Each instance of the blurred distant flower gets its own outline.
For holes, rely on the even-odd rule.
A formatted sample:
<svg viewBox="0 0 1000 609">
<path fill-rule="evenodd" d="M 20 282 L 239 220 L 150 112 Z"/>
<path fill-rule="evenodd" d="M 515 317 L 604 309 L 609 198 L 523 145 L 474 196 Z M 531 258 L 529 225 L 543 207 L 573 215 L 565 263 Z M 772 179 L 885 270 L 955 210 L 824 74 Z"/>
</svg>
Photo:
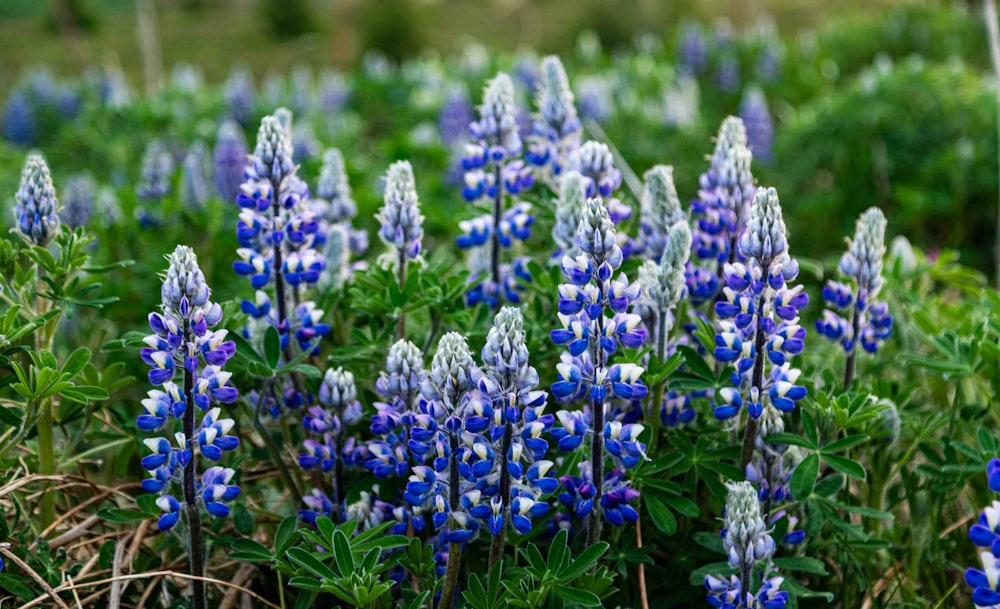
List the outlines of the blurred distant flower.
<svg viewBox="0 0 1000 609">
<path fill-rule="evenodd" d="M 84 173 L 72 176 L 66 180 L 62 195 L 63 207 L 62 218 L 70 228 L 85 227 L 89 222 L 94 213 L 97 190 L 97 185 L 92 175 Z M 108 219 L 102 216 L 102 223 L 107 223 Z"/>
<path fill-rule="evenodd" d="M 764 165 L 770 165 L 772 161 L 772 146 L 774 135 L 773 124 L 766 97 L 759 87 L 754 86 L 747 89 L 740 104 L 740 116 L 744 123 L 747 136 L 747 144 L 752 153 L 754 159 Z"/>
<path fill-rule="evenodd" d="M 219 128 L 213 155 L 215 186 L 222 200 L 228 203 L 235 203 L 243 178 L 244 169 L 247 165 L 247 148 L 245 138 L 241 128 L 235 121 L 226 121 L 221 124 Z"/>
</svg>

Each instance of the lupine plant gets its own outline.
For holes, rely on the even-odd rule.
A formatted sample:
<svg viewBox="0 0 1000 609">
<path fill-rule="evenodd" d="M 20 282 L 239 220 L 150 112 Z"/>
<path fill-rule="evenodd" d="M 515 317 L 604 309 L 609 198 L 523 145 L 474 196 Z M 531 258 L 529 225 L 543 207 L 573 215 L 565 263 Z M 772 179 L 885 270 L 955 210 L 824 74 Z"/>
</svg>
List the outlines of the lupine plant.
<svg viewBox="0 0 1000 609">
<path fill-rule="evenodd" d="M 520 157 L 524 151 L 516 119 L 513 83 L 507 74 L 501 73 L 487 84 L 479 111 L 479 119 L 470 125 L 471 143 L 467 145 L 463 165 L 466 171 L 463 197 L 471 203 L 487 200 L 492 212 L 462 226 L 466 234 L 459 242 L 462 247 L 473 249 L 470 259 L 474 279 L 480 282 L 469 292 L 468 303 L 488 302 L 495 309 L 505 300 L 515 303 L 519 301 L 517 279 L 523 263 L 515 260 L 508 266 L 502 262 L 502 248 L 510 248 L 514 239 L 526 240 L 533 218 L 530 204 L 521 202 L 509 209 L 505 205 L 508 196 L 516 196 L 533 185 L 534 178 L 530 169 Z"/>
<path fill-rule="evenodd" d="M 49 75 L 25 79 L 11 105 L 32 118 L 32 141 L 50 147 L 56 177 L 90 171 L 97 195 L 52 179 L 42 157 L 30 154 L 0 253 L 0 605 L 61 606 L 351 606 L 375 609 L 466 609 L 696 606 L 726 607 L 958 605 L 955 573 L 932 565 L 967 564 L 954 522 L 986 492 L 975 476 L 998 449 L 988 430 L 1000 363 L 1000 298 L 947 251 L 930 257 L 899 239 L 887 249 L 881 212 L 866 211 L 840 265 L 842 280 L 822 292 L 831 307 L 815 326 L 833 345 L 802 329 L 822 314 L 806 307 L 823 259 L 803 259 L 800 280 L 777 194 L 752 177 L 753 118 L 723 120 L 710 167 L 698 177 L 706 126 L 739 101 L 708 80 L 745 81 L 738 60 L 761 55 L 732 33 L 710 45 L 699 30 L 671 70 L 671 52 L 652 37 L 611 58 L 585 35 L 574 60 L 496 55 L 471 47 L 459 61 L 424 57 L 397 65 L 371 54 L 362 72 L 314 79 L 310 69 L 268 76 L 259 106 L 244 75 L 219 88 L 184 77 L 163 92 L 124 98 L 117 78 L 101 72 L 69 88 Z M 193 160 L 176 173 L 140 163 L 155 140 L 172 154 L 216 131 L 213 174 L 223 205 L 202 205 Z M 456 188 L 440 180 L 455 141 L 468 145 L 467 190 L 484 212 L 469 212 Z M 667 126 L 664 105 L 702 75 L 698 121 Z M 996 601 L 996 558 L 991 554 L 967 577 L 977 604 Z M 846 386 L 830 370 L 859 344 L 873 355 Z M 448 90 L 465 90 L 499 69 L 512 69 L 488 83 L 478 117 Z M 997 532 L 993 505 L 970 534 L 990 554 Z M 809 63 L 764 85 L 768 97 L 796 105 L 783 80 L 812 70 Z M 238 122 L 284 104 L 263 119 L 249 157 Z M 788 159 L 775 144 L 776 165 L 759 168 L 759 177 L 785 185 Z M 159 292 L 147 289 L 162 263 L 153 239 L 173 247 Z M 119 304 L 96 291 L 95 277 L 113 268 Z M 368 253 L 363 228 L 377 229 L 384 251 Z M 462 248 L 473 258 L 472 274 L 454 263 Z M 988 463 L 989 488 L 1000 475 L 1000 462 Z M 236 226 L 235 234 L 214 234 L 220 221 Z M 790 130 L 807 113 L 784 113 Z M 443 117 L 447 141 L 432 136 Z M 648 169 L 640 185 L 630 167 Z"/>
<path fill-rule="evenodd" d="M 865 211 L 858 220 L 854 238 L 849 241 L 849 249 L 841 258 L 839 268 L 841 273 L 851 284 L 831 281 L 827 283 L 822 292 L 825 303 L 832 308 L 823 310 L 823 318 L 816 322 L 817 331 L 832 341 L 839 343 L 847 354 L 844 376 L 844 386 L 849 386 L 854 379 L 857 362 L 858 344 L 868 353 L 875 353 L 883 342 L 890 336 L 893 325 L 893 318 L 888 312 L 887 303 L 876 300 L 882 285 L 882 261 L 885 254 L 886 218 L 880 209 L 873 207 Z M 837 311 L 844 313 L 844 318 Z"/>
<path fill-rule="evenodd" d="M 563 403 L 586 402 L 582 411 L 559 410 L 557 414 L 561 425 L 552 432 L 561 450 L 570 452 L 589 440 L 589 459 L 579 464 L 580 476 L 564 476 L 563 481 L 566 491 L 559 498 L 575 517 L 587 519 L 588 546 L 599 541 L 604 517 L 617 526 L 637 518 L 637 513 L 630 503 L 639 495 L 624 478 L 624 470 L 635 465 L 645 457 L 645 446 L 637 440 L 644 426 L 609 420 L 609 402 L 613 400 L 638 401 L 646 397 L 647 389 L 640 379 L 644 369 L 631 363 L 611 364 L 609 360 L 621 347 L 638 348 L 645 339 L 645 330 L 640 326 L 641 316 L 628 312 L 640 295 L 639 283 L 630 283 L 624 274 L 613 277 L 623 262 L 624 254 L 618 243 L 614 225 L 602 199 L 591 198 L 578 226 L 579 256 L 563 256 L 562 270 L 569 282 L 559 286 L 559 327 L 550 333 L 556 345 L 565 345 L 567 350 L 557 368 L 559 379 L 552 387 L 552 394 Z M 614 467 L 606 473 L 605 464 L 610 461 Z"/>
<path fill-rule="evenodd" d="M 201 506 L 214 517 L 226 517 L 230 510 L 227 504 L 239 495 L 240 487 L 232 483 L 235 470 L 215 465 L 199 470 L 200 457 L 215 463 L 239 445 L 239 438 L 229 434 L 236 422 L 230 418 L 223 418 L 221 409 L 212 404 L 231 405 L 239 396 L 223 366 L 235 353 L 235 343 L 227 340 L 228 330 L 211 330 L 222 321 L 222 308 L 210 300 L 211 293 L 193 251 L 185 246 L 178 246 L 168 258 L 169 265 L 162 286 L 162 312 L 149 314 L 149 326 L 153 333 L 144 340 L 147 346 L 142 351 L 142 359 L 150 368 L 147 379 L 159 389 L 151 390 L 143 401 L 144 413 L 135 420 L 142 432 L 168 434 L 145 439 L 144 443 L 150 453 L 142 458 L 142 467 L 150 476 L 141 483 L 144 491 L 157 494 L 156 504 L 163 513 L 156 525 L 163 531 L 172 529 L 184 514 L 187 529 L 185 543 L 190 559 L 190 574 L 199 578 L 204 574 L 205 549 L 202 527 Z M 204 582 L 194 578 L 192 596 L 195 608 L 205 607 Z M 179 485 L 181 500 L 173 496 Z"/>
</svg>

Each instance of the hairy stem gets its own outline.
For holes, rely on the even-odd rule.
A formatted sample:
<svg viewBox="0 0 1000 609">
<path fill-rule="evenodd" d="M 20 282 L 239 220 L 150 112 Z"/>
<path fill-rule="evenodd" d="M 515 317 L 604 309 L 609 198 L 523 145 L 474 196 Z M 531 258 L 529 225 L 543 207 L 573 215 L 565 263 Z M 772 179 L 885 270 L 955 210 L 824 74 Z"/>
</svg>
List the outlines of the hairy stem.
<svg viewBox="0 0 1000 609">
<path fill-rule="evenodd" d="M 500 308 L 503 298 L 503 292 L 501 284 L 500 267 L 500 250 L 499 225 L 502 217 L 504 202 L 504 196 L 501 164 L 497 164 L 495 168 L 495 178 L 496 194 L 494 199 L 493 214 L 493 229 L 491 233 L 491 277 L 496 290 L 496 309 Z"/>
<path fill-rule="evenodd" d="M 40 399 L 37 426 L 39 472 L 42 476 L 55 474 L 54 435 L 54 408 L 53 397 Z M 47 529 L 55 519 L 55 493 L 45 489 L 40 500 L 40 524 L 41 530 Z M 50 323 L 46 322 L 34 333 L 36 355 L 45 349 L 51 349 L 52 345 L 51 335 L 48 331 Z M 49 311 L 49 302 L 40 295 L 36 293 L 36 314 L 41 315 Z M 36 292 L 41 290 L 43 270 L 36 266 Z"/>
<path fill-rule="evenodd" d="M 589 517 L 590 521 L 588 529 L 587 546 L 591 546 L 600 541 L 602 525 L 602 511 L 600 505 L 600 501 L 602 497 L 603 479 L 604 443 L 603 433 L 605 420 L 605 405 L 603 400 L 599 401 L 591 398 L 592 420 L 593 431 L 591 450 L 592 481 L 595 487 L 594 505 Z M 597 320 L 597 333 L 595 346 L 592 350 L 595 374 L 604 369 L 605 365 L 605 355 L 599 339 L 604 333 L 604 318 L 602 313 Z M 606 290 L 602 289 L 602 297 Z"/>
<path fill-rule="evenodd" d="M 763 388 L 764 364 L 766 357 L 764 350 L 766 336 L 760 320 L 765 302 L 765 294 L 762 293 L 758 299 L 757 308 L 758 317 L 755 334 L 755 357 L 751 385 L 751 392 L 755 387 L 758 391 L 758 399 L 763 401 Z M 758 430 L 758 417 L 748 416 L 743 443 L 740 469 L 744 471 L 752 459 Z M 762 274 L 764 278 L 768 276 L 768 265 L 764 263 Z"/>
<path fill-rule="evenodd" d="M 511 449 L 513 430 L 513 425 L 508 419 L 505 424 L 501 445 L 500 466 L 500 477 L 499 496 L 502 507 L 502 512 L 505 516 L 504 524 L 496 535 L 492 538 L 489 560 L 490 569 L 503 558 L 506 530 L 509 518 L 511 497 L 511 480 L 508 471 L 508 454 Z"/>
<path fill-rule="evenodd" d="M 651 426 L 651 435 L 648 450 L 652 451 L 656 446 L 660 430 L 660 420 L 659 411 L 662 405 L 665 389 L 666 379 L 662 379 L 653 389 L 652 401 L 650 403 L 647 419 Z M 656 331 L 657 342 L 656 347 L 657 364 L 662 366 L 666 357 L 666 347 L 668 330 L 667 323 L 668 312 L 664 310 L 658 312 Z"/>
<path fill-rule="evenodd" d="M 845 389 L 850 386 L 855 377 L 856 367 L 856 359 L 860 329 L 861 315 L 856 302 L 853 308 L 852 317 L 852 347 L 847 356 L 845 364 L 844 383 Z"/>
<path fill-rule="evenodd" d="M 398 253 L 398 283 L 401 294 L 406 284 L 407 274 L 407 259 L 405 249 L 401 248 Z M 406 338 L 406 316 L 405 312 L 401 310 L 397 322 L 397 334 L 399 339 L 402 340 Z"/>
<path fill-rule="evenodd" d="M 189 536 L 188 548 L 190 565 L 190 574 L 196 578 L 204 577 L 204 544 L 202 536 L 202 523 L 196 499 L 196 478 L 195 463 L 196 457 L 194 449 L 195 435 L 194 374 L 185 368 L 184 373 L 184 392 L 186 403 L 183 419 L 183 430 L 190 456 L 184 468 L 183 483 L 184 500 Z M 199 579 L 192 579 L 194 609 L 206 609 L 204 583 Z M 189 322 L 185 322 L 185 342 L 194 341 Z"/>
<path fill-rule="evenodd" d="M 451 609 L 453 602 L 459 573 L 461 544 L 457 543 L 450 543 L 444 585 L 440 602 L 439 609 Z M 459 446 L 458 436 L 450 434 L 450 441 L 451 457 L 449 461 L 449 508 L 454 511 L 459 505 L 460 500 L 458 463 L 456 456 Z"/>
</svg>

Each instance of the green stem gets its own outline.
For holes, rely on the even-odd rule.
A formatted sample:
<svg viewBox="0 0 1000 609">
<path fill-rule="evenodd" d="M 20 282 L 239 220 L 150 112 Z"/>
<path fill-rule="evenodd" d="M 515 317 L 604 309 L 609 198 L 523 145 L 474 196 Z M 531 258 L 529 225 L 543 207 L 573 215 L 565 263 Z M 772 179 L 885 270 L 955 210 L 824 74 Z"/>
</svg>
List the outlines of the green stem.
<svg viewBox="0 0 1000 609">
<path fill-rule="evenodd" d="M 55 471 L 54 438 L 54 427 L 55 423 L 53 398 L 49 397 L 42 400 L 39 404 L 39 414 L 37 426 L 39 473 L 43 475 L 53 475 Z M 47 529 L 55 519 L 55 494 L 49 490 L 45 488 L 40 501 L 40 524 L 41 530 Z M 45 323 L 34 333 L 36 354 L 45 349 L 51 349 L 52 334 L 48 332 L 49 324 Z M 37 292 L 41 289 L 42 277 L 42 269 L 36 266 L 36 314 L 41 315 L 48 311 L 48 302 Z"/>
<path fill-rule="evenodd" d="M 665 391 L 666 379 L 661 379 L 654 388 L 648 416 L 648 420 L 651 426 L 651 435 L 648 449 L 651 454 L 655 448 L 660 432 L 661 423 L 659 413 L 662 404 Z M 669 331 L 667 327 L 667 310 L 658 312 L 656 331 L 657 344 L 656 349 L 657 365 L 661 366 L 665 363 L 666 353 L 667 335 Z"/>
<path fill-rule="evenodd" d="M 439 609 L 452 609 L 459 571 L 461 552 L 461 543 L 450 543 L 444 586 L 440 602 Z M 454 510 L 459 506 L 460 499 L 458 462 L 455 456 L 458 452 L 459 444 L 458 437 L 451 432 L 450 439 L 451 458 L 449 460 L 449 500 L 450 508 Z"/>
</svg>

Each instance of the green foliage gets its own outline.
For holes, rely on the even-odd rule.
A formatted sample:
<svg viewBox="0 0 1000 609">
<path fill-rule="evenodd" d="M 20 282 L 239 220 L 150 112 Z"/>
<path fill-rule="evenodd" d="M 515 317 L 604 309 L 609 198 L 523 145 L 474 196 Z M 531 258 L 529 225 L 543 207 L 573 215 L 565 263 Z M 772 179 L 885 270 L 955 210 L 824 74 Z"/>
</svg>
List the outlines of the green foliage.
<svg viewBox="0 0 1000 609">
<path fill-rule="evenodd" d="M 781 170 L 773 179 L 780 192 L 795 192 L 795 214 L 789 214 L 789 226 L 796 249 L 811 257 L 838 251 L 844 235 L 851 234 L 856 216 L 866 207 L 877 204 L 886 212 L 891 233 L 904 234 L 922 247 L 937 248 L 945 244 L 959 248 L 966 263 L 985 269 L 991 264 L 990 247 L 994 237 L 993 206 L 983 202 L 996 200 L 997 187 L 996 99 L 982 76 L 958 64 L 942 65 L 915 59 L 897 65 L 885 64 L 867 70 L 831 95 L 820 97 L 802 106 L 777 135 L 775 155 L 781 160 Z M 826 226 L 829 230 L 809 230 L 808 226 Z"/>
</svg>

